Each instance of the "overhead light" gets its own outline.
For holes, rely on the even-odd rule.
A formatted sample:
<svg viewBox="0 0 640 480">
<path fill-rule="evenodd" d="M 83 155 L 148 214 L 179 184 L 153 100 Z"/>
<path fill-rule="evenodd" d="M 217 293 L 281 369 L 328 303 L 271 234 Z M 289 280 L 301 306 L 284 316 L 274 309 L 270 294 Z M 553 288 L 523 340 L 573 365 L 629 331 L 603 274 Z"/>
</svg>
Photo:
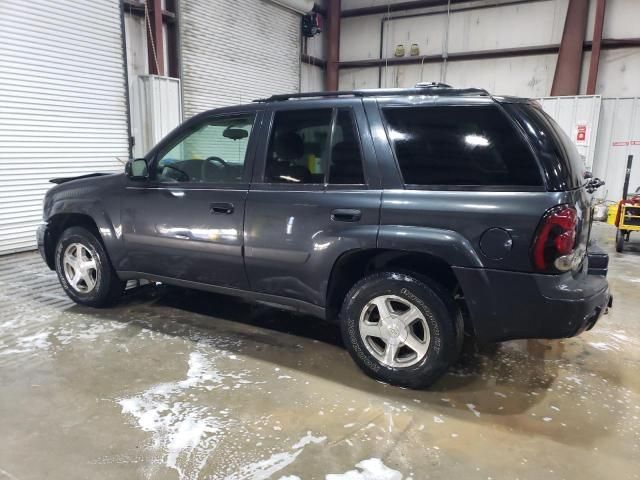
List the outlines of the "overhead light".
<svg viewBox="0 0 640 480">
<path fill-rule="evenodd" d="M 478 135 L 470 134 L 472 135 L 466 135 L 465 137 L 465 141 L 468 145 L 475 146 L 480 146 L 484 147 L 489 146 L 490 143 L 488 139 L 482 136 Z"/>
</svg>

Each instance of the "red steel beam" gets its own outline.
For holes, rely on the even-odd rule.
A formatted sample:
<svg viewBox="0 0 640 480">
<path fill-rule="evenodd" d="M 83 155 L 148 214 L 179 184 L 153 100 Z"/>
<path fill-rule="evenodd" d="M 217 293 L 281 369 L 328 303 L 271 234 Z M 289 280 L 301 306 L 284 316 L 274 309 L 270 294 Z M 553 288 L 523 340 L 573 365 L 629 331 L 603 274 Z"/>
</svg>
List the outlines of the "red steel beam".
<svg viewBox="0 0 640 480">
<path fill-rule="evenodd" d="M 147 47 L 149 71 L 151 75 L 164 75 L 164 53 L 163 30 L 163 22 L 161 0 L 148 0 L 148 21 L 145 21 L 147 34 Z"/>
<path fill-rule="evenodd" d="M 551 96 L 568 95 L 575 95 L 579 93 L 579 88 L 583 51 L 583 47 L 587 23 L 588 13 L 588 6 L 589 0 L 570 0 L 568 6 L 560 48 L 557 59 L 556 66 L 551 92 Z"/>
<path fill-rule="evenodd" d="M 449 62 L 457 61 L 490 59 L 551 54 L 558 54 L 560 47 L 559 43 L 526 47 L 520 47 L 490 50 L 458 52 L 449 53 L 447 60 Z M 434 63 L 442 63 L 442 58 L 441 54 L 419 56 L 382 59 L 370 59 L 339 62 L 339 69 L 377 67 L 388 65 L 404 65 Z M 602 39 L 601 50 L 607 50 L 631 48 L 640 48 L 640 37 L 619 39 Z M 584 51 L 591 51 L 593 46 L 591 41 L 584 41 L 583 46 Z"/>
<path fill-rule="evenodd" d="M 171 23 L 166 23 L 167 35 L 167 59 L 168 65 L 165 65 L 165 69 L 168 76 L 175 78 L 179 78 L 180 76 L 178 45 L 178 40 L 179 36 L 178 31 L 178 22 L 173 22 Z M 165 0 L 165 7 L 175 14 L 177 10 L 177 0 Z"/>
<path fill-rule="evenodd" d="M 606 0 L 597 0 L 594 26 L 594 30 L 589 70 L 586 93 L 588 95 L 594 95 L 596 91 L 596 87 L 602 41 L 603 28 L 606 4 Z"/>
<path fill-rule="evenodd" d="M 446 6 L 450 0 L 411 0 L 409 1 L 390 3 L 386 2 L 383 4 L 365 7 L 361 7 L 344 10 L 341 14 L 343 18 L 379 14 L 386 14 L 391 12 L 402 11 L 441 6 Z M 467 2 L 470 0 L 451 0 L 451 4 Z"/>
<path fill-rule="evenodd" d="M 326 64 L 324 82 L 326 91 L 338 91 L 338 85 L 339 52 L 340 30 L 341 0 L 328 0 L 326 4 L 327 12 L 325 30 L 325 50 Z"/>
</svg>

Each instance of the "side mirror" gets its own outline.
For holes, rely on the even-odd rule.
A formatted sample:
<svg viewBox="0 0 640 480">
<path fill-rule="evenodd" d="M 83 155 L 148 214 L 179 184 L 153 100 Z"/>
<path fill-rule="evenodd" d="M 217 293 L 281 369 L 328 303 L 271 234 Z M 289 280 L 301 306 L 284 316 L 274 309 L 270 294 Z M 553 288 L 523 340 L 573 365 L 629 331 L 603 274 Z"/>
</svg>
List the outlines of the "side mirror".
<svg viewBox="0 0 640 480">
<path fill-rule="evenodd" d="M 149 174 L 148 167 L 146 159 L 141 158 L 131 160 L 126 164 L 125 171 L 126 175 L 132 180 L 144 180 L 148 179 Z"/>
</svg>

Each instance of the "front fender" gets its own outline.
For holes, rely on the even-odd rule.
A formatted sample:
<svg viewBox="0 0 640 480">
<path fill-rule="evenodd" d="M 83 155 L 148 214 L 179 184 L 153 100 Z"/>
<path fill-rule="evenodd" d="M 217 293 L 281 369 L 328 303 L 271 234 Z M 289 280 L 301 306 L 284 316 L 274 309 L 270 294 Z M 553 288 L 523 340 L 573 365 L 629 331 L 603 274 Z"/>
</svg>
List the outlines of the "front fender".
<svg viewBox="0 0 640 480">
<path fill-rule="evenodd" d="M 119 263 L 123 254 L 122 231 L 120 218 L 121 204 L 121 176 L 117 175 L 106 176 L 73 181 L 56 186 L 46 194 L 44 206 L 44 218 L 53 232 L 58 234 L 68 226 L 82 224 L 89 219 L 96 227 L 114 267 Z"/>
<path fill-rule="evenodd" d="M 111 212 L 104 206 L 100 200 L 92 200 L 77 198 L 61 201 L 54 201 L 51 207 L 48 221 L 55 221 L 56 217 L 60 216 L 81 215 L 90 218 L 95 224 L 109 254 L 111 249 L 119 245 L 121 234 L 121 229 L 119 226 L 119 218 L 114 222 L 112 215 L 114 214 L 119 217 L 119 208 Z"/>
</svg>

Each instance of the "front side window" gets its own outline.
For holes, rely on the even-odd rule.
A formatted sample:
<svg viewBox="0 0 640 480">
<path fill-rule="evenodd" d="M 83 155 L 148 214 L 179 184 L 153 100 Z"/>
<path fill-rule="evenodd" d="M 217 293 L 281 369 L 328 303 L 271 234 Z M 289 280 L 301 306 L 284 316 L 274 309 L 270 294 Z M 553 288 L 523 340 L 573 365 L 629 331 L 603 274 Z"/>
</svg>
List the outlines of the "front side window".
<svg viewBox="0 0 640 480">
<path fill-rule="evenodd" d="M 213 183 L 241 183 L 243 178 L 246 153 L 254 119 L 254 115 L 244 115 L 209 120 L 184 137 L 159 158 L 155 171 L 155 179 L 161 182 L 174 183 L 178 182 Z"/>
<path fill-rule="evenodd" d="M 426 107 L 400 107 L 383 109 L 389 137 L 393 145 L 405 185 L 445 186 L 542 186 L 542 180 L 536 161 L 527 146 L 505 116 L 494 106 L 430 106 Z"/>
</svg>

